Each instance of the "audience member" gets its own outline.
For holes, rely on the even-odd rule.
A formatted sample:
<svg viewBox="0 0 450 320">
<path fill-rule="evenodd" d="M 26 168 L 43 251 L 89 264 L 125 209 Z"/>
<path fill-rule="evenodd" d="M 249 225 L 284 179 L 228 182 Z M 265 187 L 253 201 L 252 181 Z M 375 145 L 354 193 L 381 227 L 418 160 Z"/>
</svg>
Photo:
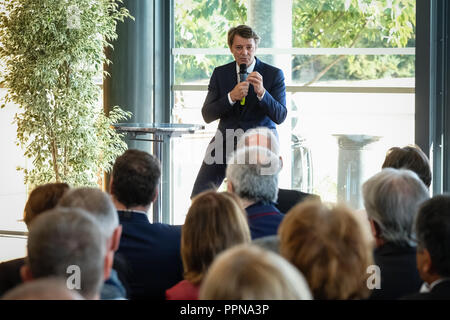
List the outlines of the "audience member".
<svg viewBox="0 0 450 320">
<path fill-rule="evenodd" d="M 416 267 L 416 257 L 415 238 L 413 230 L 414 217 L 421 203 L 429 198 L 429 192 L 425 185 L 414 172 L 404 169 L 385 168 L 364 183 L 362 188 L 365 207 L 376 244 L 374 255 L 375 264 L 379 267 L 381 279 L 381 287 L 372 290 L 370 299 L 396 299 L 419 290 L 421 284 L 421 280 Z"/>
<path fill-rule="evenodd" d="M 122 227 L 122 234 L 119 246 L 118 253 L 125 257 L 130 268 L 129 276 L 126 281 L 129 285 L 129 299 L 164 299 L 166 290 L 183 279 L 183 268 L 180 254 L 181 226 L 175 226 L 159 223 L 150 223 L 147 213 L 152 202 L 156 199 L 161 172 L 159 161 L 153 156 L 145 152 L 137 150 L 128 150 L 116 159 L 113 170 L 110 189 L 112 198 L 119 215 L 119 220 Z"/>
<path fill-rule="evenodd" d="M 28 255 L 26 259 L 26 263 L 21 269 L 21 275 L 24 282 L 40 278 L 54 276 L 63 278 L 76 290 L 87 299 L 98 299 L 103 280 L 109 277 L 110 269 L 110 258 L 106 253 L 106 243 L 97 222 L 86 212 L 80 209 L 57 208 L 35 218 L 29 232 L 27 246 Z"/>
<path fill-rule="evenodd" d="M 252 238 L 253 239 L 276 234 L 279 225 L 284 215 L 282 215 L 274 205 L 277 197 L 278 187 L 278 175 L 281 165 L 279 157 L 266 148 L 252 147 L 247 148 L 240 148 L 230 156 L 226 170 L 227 184 L 228 191 L 233 192 L 240 198 L 242 204 L 246 210 L 247 216 Z"/>
<path fill-rule="evenodd" d="M 65 183 L 48 183 L 37 187 L 30 193 L 24 209 L 24 221 L 28 228 L 35 217 L 48 210 L 54 208 L 60 199 L 69 188 L 69 185 Z M 22 282 L 20 274 L 20 269 L 25 263 L 25 258 L 19 258 L 1 263 L 0 264 L 0 296 L 4 294 L 7 291 L 13 288 Z"/>
<path fill-rule="evenodd" d="M 270 251 L 265 250 L 253 245 L 247 245 L 243 244 L 234 247 L 225 251 L 218 256 L 211 266 L 201 287 L 199 298 L 202 300 L 312 300 L 311 294 L 306 281 L 302 275 L 298 270 L 282 257 Z"/>
<path fill-rule="evenodd" d="M 417 248 L 417 265 L 419 273 L 424 283 L 421 292 L 406 297 L 406 299 L 431 300 L 450 300 L 450 194 L 436 196 L 423 203 L 418 212 L 415 223 L 415 227 L 418 245 Z"/>
<path fill-rule="evenodd" d="M 280 254 L 297 267 L 305 277 L 313 294 L 314 299 L 328 300 L 337 299 L 360 299 L 365 298 L 370 294 L 366 283 L 368 278 L 367 267 L 373 263 L 372 248 L 365 238 L 359 223 L 348 208 L 341 206 L 328 206 L 318 201 L 307 201 L 297 205 L 287 213 L 279 228 L 280 248 Z"/>
<path fill-rule="evenodd" d="M 76 291 L 69 289 L 64 279 L 56 277 L 49 277 L 35 280 L 21 284 L 7 292 L 1 299 L 4 300 L 84 300 L 84 298 Z"/>
<path fill-rule="evenodd" d="M 184 269 L 184 280 L 180 282 L 173 287 L 166 291 L 166 298 L 170 300 L 194 300 L 198 299 L 198 292 L 202 281 L 209 267 L 217 255 L 228 248 L 243 243 L 249 243 L 251 239 L 245 212 L 228 193 L 218 193 L 214 191 L 206 191 L 194 197 L 192 204 L 186 217 L 185 223 L 182 228 L 181 245 L 181 253 Z"/>
<path fill-rule="evenodd" d="M 24 210 L 24 221 L 29 229 L 31 221 L 38 215 L 47 210 L 53 209 L 66 192 L 69 190 L 69 185 L 65 183 L 49 183 L 43 185 L 37 186 L 30 194 L 26 203 Z"/>
<path fill-rule="evenodd" d="M 254 146 L 257 146 L 269 149 L 275 154 L 279 156 L 281 164 L 282 166 L 283 161 L 280 155 L 280 148 L 278 138 L 271 130 L 266 127 L 256 127 L 245 132 L 238 142 L 238 148 Z M 278 188 L 277 202 L 275 204 L 276 208 L 282 213 L 288 212 L 294 205 L 309 198 L 320 199 L 320 197 L 316 195 L 303 192 L 297 190 L 293 190 Z"/>
<path fill-rule="evenodd" d="M 86 210 L 98 223 L 106 240 L 107 246 L 107 253 L 110 257 L 109 261 L 115 261 L 117 257 L 113 254 L 118 250 L 122 229 L 122 225 L 120 227 L 117 212 L 109 195 L 96 188 L 85 187 L 70 190 L 63 196 L 57 205 L 67 208 L 78 208 Z M 111 275 L 104 283 L 101 290 L 100 298 L 104 300 L 109 299 L 126 299 L 126 293 L 125 289 L 118 277 L 117 272 L 111 268 Z"/>
<path fill-rule="evenodd" d="M 430 187 L 432 179 L 432 175 L 430 167 L 430 163 L 428 158 L 424 152 L 416 145 L 409 145 L 402 148 L 396 147 L 390 148 L 387 152 L 385 160 L 382 166 L 384 168 L 408 169 L 416 173 L 426 186 L 428 188 Z"/>
<path fill-rule="evenodd" d="M 271 235 L 258 238 L 252 241 L 252 244 L 256 245 L 264 249 L 269 250 L 273 252 L 278 254 L 280 253 L 279 248 L 279 237 L 276 233 L 276 235 Z"/>
</svg>

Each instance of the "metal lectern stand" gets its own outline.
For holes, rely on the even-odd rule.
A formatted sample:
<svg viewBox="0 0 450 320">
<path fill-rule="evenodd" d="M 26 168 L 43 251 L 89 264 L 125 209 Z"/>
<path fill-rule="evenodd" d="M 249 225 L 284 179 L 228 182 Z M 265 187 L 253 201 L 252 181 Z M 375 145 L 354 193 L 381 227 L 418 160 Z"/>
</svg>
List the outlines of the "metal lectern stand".
<svg viewBox="0 0 450 320">
<path fill-rule="evenodd" d="M 163 182 L 164 174 L 164 168 L 170 165 L 162 162 L 163 154 L 163 149 L 164 143 L 169 142 L 172 137 L 179 137 L 185 134 L 190 134 L 194 133 L 198 130 L 204 130 L 204 125 L 187 124 L 157 123 L 119 123 L 114 125 L 114 127 L 117 131 L 127 133 L 129 140 L 148 141 L 153 142 L 153 154 L 159 159 L 161 166 L 161 182 Z M 162 186 L 157 198 L 153 203 L 153 223 L 162 222 Z M 151 133 L 152 138 L 147 138 L 137 137 Z"/>
</svg>

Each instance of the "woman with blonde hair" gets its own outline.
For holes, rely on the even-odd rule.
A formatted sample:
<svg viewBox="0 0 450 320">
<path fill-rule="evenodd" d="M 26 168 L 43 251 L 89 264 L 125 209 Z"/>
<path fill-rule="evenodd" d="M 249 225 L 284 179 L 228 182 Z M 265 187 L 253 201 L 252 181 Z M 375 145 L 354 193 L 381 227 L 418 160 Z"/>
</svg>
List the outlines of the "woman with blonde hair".
<svg viewBox="0 0 450 320">
<path fill-rule="evenodd" d="M 297 205 L 289 211 L 282 222 L 278 231 L 280 239 L 280 254 L 298 268 L 306 278 L 315 299 L 358 299 L 367 298 L 369 294 L 367 283 L 368 276 L 367 269 L 373 262 L 372 246 L 364 235 L 362 227 L 351 210 L 343 206 L 328 206 L 317 201 L 308 201 Z"/>
<path fill-rule="evenodd" d="M 285 259 L 277 254 L 254 245 L 249 245 L 243 244 L 227 250 L 218 256 L 210 268 L 201 287 L 199 298 L 202 300 L 311 300 L 312 296 L 305 279 L 298 270 Z"/>
<path fill-rule="evenodd" d="M 218 193 L 214 191 L 207 191 L 198 195 L 194 198 L 191 206 L 187 214 L 185 222 L 182 228 L 181 243 L 181 253 L 184 270 L 184 280 L 174 286 L 166 291 L 166 299 L 171 300 L 194 300 L 198 298 L 198 293 L 200 285 L 209 267 L 217 255 L 223 251 L 233 246 L 251 241 L 250 234 L 245 212 L 235 196 L 226 192 L 222 193 Z"/>
</svg>

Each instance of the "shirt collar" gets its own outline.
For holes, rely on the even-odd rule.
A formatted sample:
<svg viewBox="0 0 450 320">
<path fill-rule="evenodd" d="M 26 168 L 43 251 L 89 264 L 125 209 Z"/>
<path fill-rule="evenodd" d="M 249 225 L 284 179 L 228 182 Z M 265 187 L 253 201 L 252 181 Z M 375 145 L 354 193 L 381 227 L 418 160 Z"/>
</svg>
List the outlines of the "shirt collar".
<svg viewBox="0 0 450 320">
<path fill-rule="evenodd" d="M 422 293 L 429 292 L 437 285 L 442 282 L 450 280 L 450 278 L 442 278 L 435 281 L 430 284 L 429 284 L 425 282 L 423 283 L 421 289 L 420 287 L 420 292 Z"/>
<path fill-rule="evenodd" d="M 252 64 L 247 67 L 247 73 L 249 74 L 254 71 L 254 68 L 256 64 L 256 57 L 254 57 L 254 60 Z M 238 63 L 236 61 L 236 72 L 239 73 L 240 69 L 240 67 Z"/>
</svg>

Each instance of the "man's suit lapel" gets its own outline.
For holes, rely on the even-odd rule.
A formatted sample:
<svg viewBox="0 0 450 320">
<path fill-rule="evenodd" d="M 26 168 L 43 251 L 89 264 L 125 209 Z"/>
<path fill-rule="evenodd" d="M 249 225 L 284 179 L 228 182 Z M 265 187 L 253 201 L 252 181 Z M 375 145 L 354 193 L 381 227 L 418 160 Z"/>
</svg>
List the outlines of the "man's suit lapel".
<svg viewBox="0 0 450 320">
<path fill-rule="evenodd" d="M 233 62 L 229 64 L 226 70 L 226 79 L 227 86 L 226 91 L 227 93 L 231 91 L 237 84 L 237 83 L 236 62 L 234 60 Z"/>
</svg>

